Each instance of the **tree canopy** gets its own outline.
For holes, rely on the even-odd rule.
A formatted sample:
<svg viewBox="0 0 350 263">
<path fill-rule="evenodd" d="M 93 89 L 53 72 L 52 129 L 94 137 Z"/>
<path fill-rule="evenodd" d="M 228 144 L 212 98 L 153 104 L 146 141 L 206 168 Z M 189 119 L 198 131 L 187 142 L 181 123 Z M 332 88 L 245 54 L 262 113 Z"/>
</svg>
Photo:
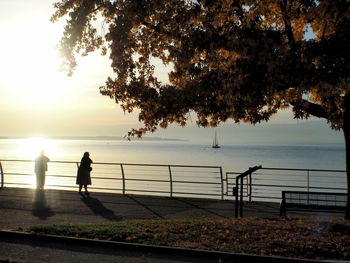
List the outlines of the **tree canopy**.
<svg viewBox="0 0 350 263">
<path fill-rule="evenodd" d="M 144 128 L 132 130 L 129 134 L 140 136 L 148 131 L 153 131 L 160 127 L 165 128 L 171 123 L 186 125 L 189 119 L 189 113 L 195 113 L 198 126 L 215 126 L 224 121 L 259 123 L 267 120 L 280 109 L 291 107 L 296 118 L 307 118 L 311 115 L 326 119 L 333 129 L 343 129 L 348 151 L 350 142 L 349 111 L 346 107 L 350 104 L 349 76 L 350 70 L 350 0 L 154 0 L 61 0 L 55 4 L 56 12 L 52 17 L 52 22 L 67 16 L 66 26 L 60 47 L 65 59 L 65 67 L 71 74 L 76 68 L 76 54 L 86 55 L 98 49 L 104 54 L 109 54 L 115 75 L 109 77 L 100 89 L 101 94 L 114 99 L 127 113 L 139 108 L 139 120 L 144 123 Z M 169 80 L 166 84 L 158 80 L 152 60 L 157 58 L 170 67 Z"/>
<path fill-rule="evenodd" d="M 68 14 L 64 35 L 60 43 L 61 50 L 66 59 L 66 68 L 71 74 L 76 66 L 75 55 L 80 54 L 85 55 L 99 48 L 105 53 L 110 50 L 111 66 L 116 74 L 108 78 L 104 86 L 100 88 L 101 93 L 114 99 L 127 112 L 140 109 L 139 120 L 145 124 L 145 129 L 133 130 L 133 134 L 141 135 L 147 131 L 153 131 L 159 126 L 164 128 L 173 122 L 185 125 L 191 112 L 196 112 L 198 126 L 215 126 L 219 123 L 231 119 L 235 122 L 244 121 L 254 123 L 268 120 L 272 114 L 291 105 L 296 118 L 306 118 L 310 115 L 326 118 L 333 128 L 341 128 L 343 124 L 344 96 L 349 92 L 350 24 L 349 1 L 345 0 L 261 0 L 257 1 L 245 0 L 219 0 L 215 1 L 175 0 L 64 0 L 55 4 L 57 10 L 51 19 L 54 21 Z M 151 58 L 157 58 L 172 66 L 168 83 L 161 83 L 155 74 Z M 109 27 L 104 34 L 99 34 L 97 29 L 100 25 L 95 21 L 103 21 L 104 27 Z M 306 37 L 307 32 L 313 32 L 314 36 Z"/>
</svg>

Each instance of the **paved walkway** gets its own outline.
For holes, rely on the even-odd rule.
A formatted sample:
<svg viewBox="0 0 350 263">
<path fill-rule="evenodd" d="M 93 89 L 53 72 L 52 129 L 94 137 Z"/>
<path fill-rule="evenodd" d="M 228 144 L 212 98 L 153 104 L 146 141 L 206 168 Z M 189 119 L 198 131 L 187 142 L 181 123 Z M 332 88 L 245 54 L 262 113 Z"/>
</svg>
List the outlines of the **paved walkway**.
<svg viewBox="0 0 350 263">
<path fill-rule="evenodd" d="M 77 192 L 56 190 L 47 190 L 39 192 L 32 189 L 22 188 L 5 188 L 0 190 L 0 229 L 8 229 L 15 230 L 28 227 L 32 225 L 68 222 L 92 222 L 115 221 L 141 219 L 171 219 L 230 218 L 234 218 L 234 201 L 226 201 L 206 199 L 184 198 L 172 198 L 153 196 L 129 195 L 124 196 L 120 194 L 102 193 L 90 193 L 90 197 L 81 196 Z M 279 216 L 279 203 L 258 202 L 244 203 L 244 216 L 252 216 L 275 217 Z M 294 215 L 291 211 L 288 215 Z"/>
<path fill-rule="evenodd" d="M 234 201 L 225 201 L 205 199 L 181 198 L 168 198 L 164 197 L 131 195 L 125 196 L 119 194 L 101 193 L 91 193 L 89 198 L 72 191 L 48 190 L 38 192 L 32 189 L 20 188 L 5 188 L 0 190 L 0 230 L 8 229 L 12 230 L 23 229 L 32 225 L 67 222 L 96 222 L 141 219 L 180 219 L 219 218 L 234 218 Z M 142 249 L 131 251 L 123 248 L 113 249 L 90 247 L 78 244 L 67 244 L 60 242 L 35 241 L 13 237 L 0 236 L 0 262 L 76 262 L 145 262 L 181 263 L 186 262 L 222 262 L 221 258 L 215 256 L 209 257 L 201 255 L 191 255 L 185 256 L 160 252 L 152 252 Z M 244 204 L 244 216 L 279 216 L 279 203 L 253 202 Z M 226 262 L 250 262 L 252 259 L 239 259 L 235 258 Z M 269 258 L 259 258 L 258 262 L 271 262 Z M 286 262 L 282 260 L 275 260 L 272 262 Z"/>
<path fill-rule="evenodd" d="M 113 221 L 140 219 L 175 219 L 224 218 L 230 218 L 234 217 L 234 202 L 208 199 L 182 198 L 172 198 L 153 196 L 127 195 L 104 193 L 90 193 L 90 197 L 81 196 L 77 192 L 56 190 L 46 190 L 43 192 L 38 192 L 32 189 L 20 188 L 5 188 L 0 191 L 0 229 L 13 229 L 24 228 L 32 225 L 39 224 L 67 222 L 90 222 Z M 279 204 L 275 203 L 264 203 L 260 202 L 246 205 L 244 211 L 246 216 L 251 216 L 253 215 L 262 216 L 266 215 L 279 216 Z"/>
</svg>

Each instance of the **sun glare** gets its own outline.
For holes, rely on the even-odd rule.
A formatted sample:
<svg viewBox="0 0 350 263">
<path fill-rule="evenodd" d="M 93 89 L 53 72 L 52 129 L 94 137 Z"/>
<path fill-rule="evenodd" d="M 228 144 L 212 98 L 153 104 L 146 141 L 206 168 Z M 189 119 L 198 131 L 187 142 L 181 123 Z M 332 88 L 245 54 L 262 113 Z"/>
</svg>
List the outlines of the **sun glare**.
<svg viewBox="0 0 350 263">
<path fill-rule="evenodd" d="M 7 37 L 5 45 L 2 51 L 2 63 L 1 70 L 6 81 L 6 85 L 12 94 L 12 99 L 19 105 L 24 107 L 39 108 L 43 108 L 59 106 L 62 102 L 67 94 L 65 89 L 67 80 L 67 76 L 63 73 L 59 71 L 60 59 L 57 54 L 55 47 L 58 41 L 59 32 L 53 33 L 53 29 L 49 22 L 47 25 L 41 25 L 31 21 L 32 25 L 26 25 L 25 29 L 19 26 L 11 28 L 11 31 L 6 32 Z"/>
<path fill-rule="evenodd" d="M 19 156 L 21 156 L 21 159 L 29 160 L 33 160 L 34 161 L 36 157 L 38 157 L 41 152 L 43 151 L 45 155 L 51 157 L 57 150 L 57 143 L 53 140 L 47 139 L 40 137 L 32 137 L 34 138 L 23 139 L 19 140 L 18 151 Z M 33 171 L 33 176 L 29 177 L 26 177 L 22 178 L 23 182 L 21 183 L 27 183 L 31 184 L 31 188 L 35 188 L 36 186 L 36 178 L 34 174 L 34 163 L 30 163 L 29 166 L 30 167 L 27 171 Z"/>
<path fill-rule="evenodd" d="M 34 137 L 36 138 L 23 139 L 23 140 L 20 145 L 20 151 L 19 149 L 20 155 L 24 158 L 31 160 L 33 160 L 39 155 L 41 151 L 44 151 L 45 155 L 51 156 L 55 153 L 57 146 L 54 140 L 47 139 L 39 137 Z"/>
</svg>

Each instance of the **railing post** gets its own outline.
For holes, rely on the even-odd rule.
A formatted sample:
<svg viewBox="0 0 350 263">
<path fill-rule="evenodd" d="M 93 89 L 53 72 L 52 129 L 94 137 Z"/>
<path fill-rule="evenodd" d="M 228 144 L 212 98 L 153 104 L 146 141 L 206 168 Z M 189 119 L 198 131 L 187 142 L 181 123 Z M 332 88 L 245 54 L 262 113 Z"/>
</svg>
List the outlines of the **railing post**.
<svg viewBox="0 0 350 263">
<path fill-rule="evenodd" d="M 235 218 L 238 218 L 238 211 L 239 207 L 238 203 L 239 193 L 239 176 L 237 176 L 236 179 L 236 189 L 235 196 L 236 194 L 235 199 Z"/>
<path fill-rule="evenodd" d="M 252 200 L 252 173 L 250 173 L 248 177 L 249 191 L 248 190 L 249 196 L 249 202 L 253 201 Z"/>
<path fill-rule="evenodd" d="M 123 164 L 120 164 L 122 177 L 123 186 L 123 190 L 122 191 L 123 195 L 125 195 L 125 176 L 123 166 Z"/>
<path fill-rule="evenodd" d="M 0 160 L 0 168 L 1 178 L 1 182 L 0 189 L 2 189 L 4 184 L 4 174 L 2 164 Z"/>
<path fill-rule="evenodd" d="M 240 180 L 240 217 L 243 217 L 243 178 L 245 177 L 241 177 Z"/>
<path fill-rule="evenodd" d="M 307 170 L 307 191 L 309 194 L 310 185 L 309 170 Z M 307 204 L 309 204 L 309 195 L 307 195 Z"/>
<path fill-rule="evenodd" d="M 220 167 L 220 171 L 221 181 L 221 200 L 224 200 L 224 185 L 223 176 L 222 167 Z"/>
<path fill-rule="evenodd" d="M 171 166 L 169 165 L 168 164 L 169 176 L 170 182 L 169 180 L 170 186 L 170 196 L 172 199 L 173 195 L 173 182 L 172 177 Z"/>
<path fill-rule="evenodd" d="M 228 184 L 229 186 L 228 178 L 228 174 L 226 171 L 225 175 L 226 187 L 226 196 L 228 196 L 229 195 L 228 190 Z"/>
</svg>

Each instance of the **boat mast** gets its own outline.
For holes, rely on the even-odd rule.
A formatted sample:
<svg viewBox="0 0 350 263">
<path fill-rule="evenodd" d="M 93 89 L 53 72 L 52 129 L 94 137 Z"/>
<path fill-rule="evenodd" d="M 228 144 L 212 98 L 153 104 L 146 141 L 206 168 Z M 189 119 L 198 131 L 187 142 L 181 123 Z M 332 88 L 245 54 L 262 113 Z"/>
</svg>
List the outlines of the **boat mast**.
<svg viewBox="0 0 350 263">
<path fill-rule="evenodd" d="M 213 146 L 211 147 L 216 148 L 220 148 L 220 147 L 218 143 L 217 134 L 215 130 L 214 140 L 213 141 Z"/>
</svg>

